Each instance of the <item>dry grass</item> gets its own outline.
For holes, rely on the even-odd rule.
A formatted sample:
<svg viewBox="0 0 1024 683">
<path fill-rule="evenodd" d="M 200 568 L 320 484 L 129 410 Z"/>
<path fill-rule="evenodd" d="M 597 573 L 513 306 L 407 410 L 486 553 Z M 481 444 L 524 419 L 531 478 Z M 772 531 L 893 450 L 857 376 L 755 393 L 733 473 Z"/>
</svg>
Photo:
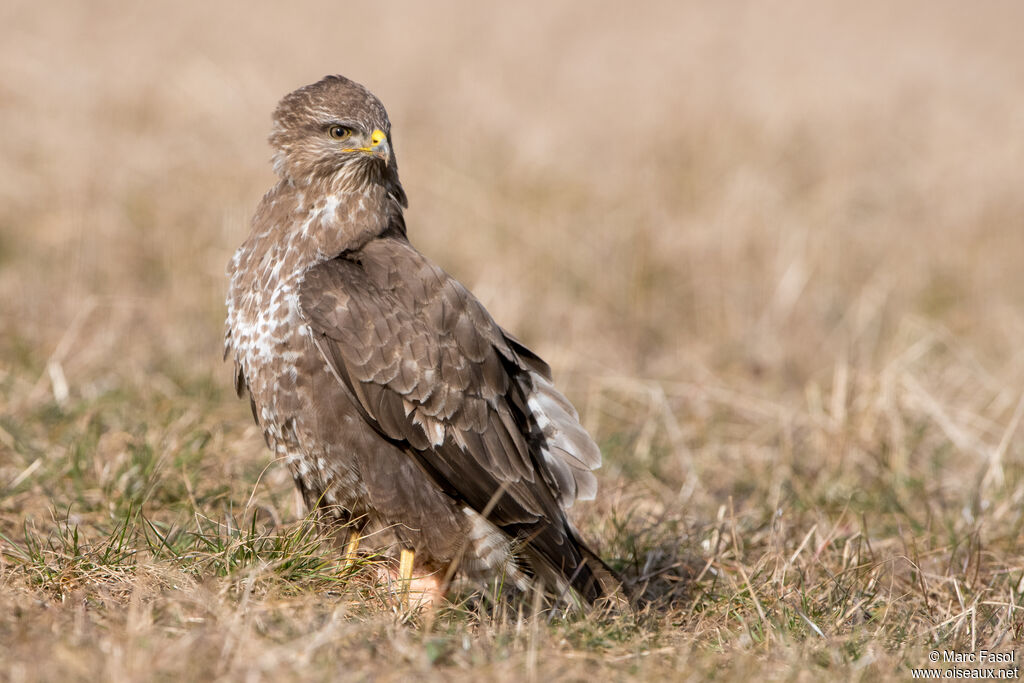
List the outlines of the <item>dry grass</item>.
<svg viewBox="0 0 1024 683">
<path fill-rule="evenodd" d="M 0 315 L 0 680 L 524 679 L 907 679 L 932 649 L 1016 648 L 1024 630 L 1024 441 L 1019 423 L 1024 412 L 1024 192 L 1024 60 L 1019 3 L 860 3 L 842 8 L 817 3 L 504 6 L 390 3 L 371 12 L 321 3 L 286 13 L 283 5 L 9 2 L 0 11 Z M 528 603 L 469 600 L 432 615 L 401 610 L 363 567 L 345 568 L 332 544 L 301 518 L 286 471 L 271 461 L 219 358 L 225 264 L 270 176 L 265 135 L 278 96 L 331 71 L 363 80 L 387 102 L 394 122 L 414 242 L 470 286 L 502 322 L 548 358 L 605 452 L 601 501 L 578 510 L 578 524 L 649 599 L 638 617 L 544 618 Z"/>
</svg>

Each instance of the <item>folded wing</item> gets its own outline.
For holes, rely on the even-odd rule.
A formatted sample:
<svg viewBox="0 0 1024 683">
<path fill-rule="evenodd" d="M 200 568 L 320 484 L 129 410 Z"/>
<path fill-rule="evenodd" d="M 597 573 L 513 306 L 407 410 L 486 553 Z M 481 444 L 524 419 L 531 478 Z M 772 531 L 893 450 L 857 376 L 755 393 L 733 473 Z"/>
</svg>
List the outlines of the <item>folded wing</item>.
<svg viewBox="0 0 1024 683">
<path fill-rule="evenodd" d="M 597 483 L 591 471 L 600 465 L 600 451 L 579 424 L 576 411 L 551 383 L 548 365 L 500 328 L 470 292 L 410 246 L 401 235 L 374 240 L 359 250 L 319 264 L 307 273 L 300 291 L 300 311 L 332 373 L 347 387 L 363 416 L 383 437 L 399 445 L 422 466 L 444 492 L 478 512 L 512 536 L 528 542 L 529 549 L 572 582 L 583 596 L 592 599 L 601 594 L 583 557 L 593 555 L 580 544 L 563 513 L 577 499 L 594 498 Z"/>
</svg>

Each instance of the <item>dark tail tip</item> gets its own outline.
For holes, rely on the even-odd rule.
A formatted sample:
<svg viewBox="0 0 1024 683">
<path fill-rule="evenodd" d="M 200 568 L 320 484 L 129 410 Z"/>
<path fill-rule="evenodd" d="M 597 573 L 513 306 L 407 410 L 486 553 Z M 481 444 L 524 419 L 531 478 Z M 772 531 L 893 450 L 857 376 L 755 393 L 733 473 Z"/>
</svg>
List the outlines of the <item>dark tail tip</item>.
<svg viewBox="0 0 1024 683">
<path fill-rule="evenodd" d="M 602 600 L 607 600 L 609 605 L 630 605 L 630 598 L 620 576 L 612 569 L 594 552 L 574 534 L 571 535 L 580 553 L 582 560 L 578 566 L 568 577 L 573 588 L 588 604 L 593 605 Z"/>
</svg>

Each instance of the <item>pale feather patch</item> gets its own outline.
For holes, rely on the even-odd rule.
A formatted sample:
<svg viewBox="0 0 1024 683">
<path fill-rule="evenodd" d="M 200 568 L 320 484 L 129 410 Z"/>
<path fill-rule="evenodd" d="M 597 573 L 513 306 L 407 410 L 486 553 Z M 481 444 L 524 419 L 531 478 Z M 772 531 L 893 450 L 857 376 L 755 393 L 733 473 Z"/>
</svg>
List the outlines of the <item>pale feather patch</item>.
<svg viewBox="0 0 1024 683">
<path fill-rule="evenodd" d="M 495 525 L 471 508 L 463 507 L 462 511 L 470 521 L 470 527 L 467 533 L 468 553 L 466 570 L 469 575 L 490 576 L 502 572 L 510 579 L 517 588 L 524 591 L 530 587 L 530 579 L 521 569 L 512 550 L 511 539 Z"/>
<path fill-rule="evenodd" d="M 542 458 L 557 486 L 558 500 L 563 509 L 568 509 L 577 500 L 593 500 L 597 495 L 597 481 L 591 470 L 599 468 L 601 464 L 601 454 L 596 444 L 578 422 L 578 414 L 573 406 L 548 380 L 536 373 L 530 373 L 533 389 L 528 397 L 527 406 L 545 439 L 545 446 L 541 451 Z"/>
</svg>

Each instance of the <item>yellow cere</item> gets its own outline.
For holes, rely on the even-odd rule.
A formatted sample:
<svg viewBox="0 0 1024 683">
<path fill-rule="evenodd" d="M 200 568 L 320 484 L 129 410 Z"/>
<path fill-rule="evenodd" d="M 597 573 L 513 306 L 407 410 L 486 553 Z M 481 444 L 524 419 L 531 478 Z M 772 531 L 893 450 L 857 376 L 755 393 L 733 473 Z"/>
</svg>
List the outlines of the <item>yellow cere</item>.
<svg viewBox="0 0 1024 683">
<path fill-rule="evenodd" d="M 341 150 L 345 152 L 365 152 L 372 153 L 382 142 L 386 141 L 386 135 L 381 129 L 375 129 L 371 135 L 371 146 L 367 147 L 353 148 L 348 148 Z"/>
</svg>

